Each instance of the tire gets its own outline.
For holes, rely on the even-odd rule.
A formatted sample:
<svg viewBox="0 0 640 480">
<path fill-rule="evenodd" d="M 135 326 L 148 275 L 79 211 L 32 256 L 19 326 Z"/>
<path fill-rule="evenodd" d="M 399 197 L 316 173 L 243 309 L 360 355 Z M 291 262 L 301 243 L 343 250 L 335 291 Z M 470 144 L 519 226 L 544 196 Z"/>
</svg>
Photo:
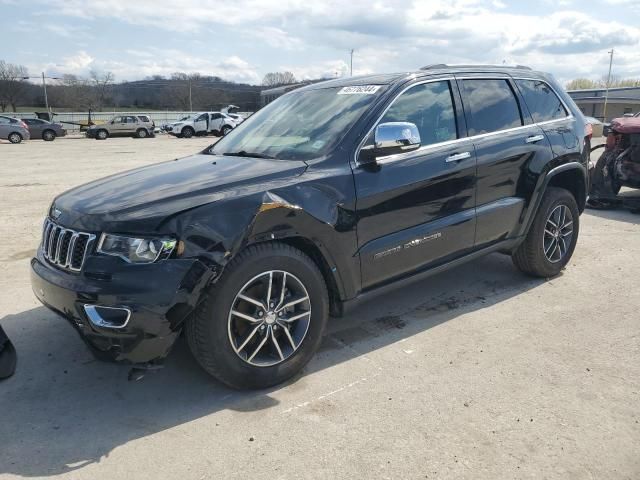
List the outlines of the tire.
<svg viewBox="0 0 640 480">
<path fill-rule="evenodd" d="M 182 138 L 191 138 L 195 133 L 194 129 L 190 127 L 184 127 L 181 133 L 182 134 Z"/>
<path fill-rule="evenodd" d="M 513 264 L 523 272 L 531 276 L 547 278 L 555 276 L 564 268 L 569 261 L 573 253 L 577 242 L 579 231 L 579 210 L 575 199 L 571 193 L 563 188 L 549 187 L 546 192 L 544 197 L 527 235 L 522 243 L 512 255 Z M 553 228 L 557 224 L 559 228 Z"/>
<path fill-rule="evenodd" d="M 136 131 L 136 137 L 142 139 L 147 137 L 148 135 L 148 133 L 146 129 L 141 128 Z"/>
<path fill-rule="evenodd" d="M 52 141 L 56 139 L 56 135 L 55 131 L 51 130 L 44 130 L 42 134 L 42 139 L 45 141 Z"/>
<path fill-rule="evenodd" d="M 225 125 L 224 127 L 223 125 L 221 132 L 222 136 L 226 136 L 229 132 L 231 132 L 233 128 L 227 125 Z"/>
<path fill-rule="evenodd" d="M 9 134 L 7 138 L 8 138 L 9 142 L 13 144 L 18 144 L 22 142 L 23 138 L 21 134 L 16 132 L 12 132 L 14 133 Z"/>
<path fill-rule="evenodd" d="M 96 140 L 106 140 L 109 136 L 109 134 L 107 130 L 101 129 L 96 132 Z"/>
<path fill-rule="evenodd" d="M 270 387 L 291 378 L 305 366 L 319 348 L 328 318 L 329 304 L 327 289 L 322 275 L 315 263 L 301 251 L 283 243 L 266 243 L 249 247 L 238 255 L 225 269 L 220 279 L 205 292 L 201 302 L 186 324 L 186 336 L 191 351 L 202 368 L 224 384 L 237 389 L 250 389 Z M 265 300 L 270 273 L 273 287 L 271 298 L 274 303 L 267 312 L 255 305 L 257 299 L 259 304 Z M 278 305 L 289 305 L 293 298 L 297 304 L 278 312 Z M 241 293 L 255 300 L 251 303 L 239 298 Z M 287 285 L 284 301 L 280 295 L 283 283 Z M 231 314 L 239 309 L 243 311 L 244 317 Z"/>
</svg>

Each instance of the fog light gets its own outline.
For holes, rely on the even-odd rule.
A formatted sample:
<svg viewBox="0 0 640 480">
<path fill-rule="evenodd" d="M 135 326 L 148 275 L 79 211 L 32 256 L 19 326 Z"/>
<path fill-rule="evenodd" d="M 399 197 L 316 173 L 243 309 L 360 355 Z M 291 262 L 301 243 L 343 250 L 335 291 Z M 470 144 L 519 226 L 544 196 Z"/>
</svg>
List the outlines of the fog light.
<svg viewBox="0 0 640 480">
<path fill-rule="evenodd" d="M 127 325 L 131 315 L 131 311 L 129 309 L 121 307 L 111 307 L 85 304 L 84 309 L 87 316 L 91 323 L 98 327 L 119 329 L 123 328 Z"/>
</svg>

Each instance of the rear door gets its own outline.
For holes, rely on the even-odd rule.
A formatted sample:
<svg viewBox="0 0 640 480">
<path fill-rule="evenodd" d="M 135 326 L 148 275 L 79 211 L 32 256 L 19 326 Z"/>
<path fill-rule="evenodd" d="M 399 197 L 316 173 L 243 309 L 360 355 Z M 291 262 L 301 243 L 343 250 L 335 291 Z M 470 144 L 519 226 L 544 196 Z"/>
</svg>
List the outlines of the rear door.
<svg viewBox="0 0 640 480">
<path fill-rule="evenodd" d="M 217 112 L 210 114 L 210 131 L 220 131 L 222 127 L 223 121 L 223 117 L 221 113 Z"/>
<path fill-rule="evenodd" d="M 472 141 L 465 139 L 465 129 L 460 100 L 455 81 L 447 78 L 413 85 L 397 96 L 377 123 L 371 126 L 372 131 L 364 145 L 372 142 L 376 124 L 390 122 L 410 122 L 416 125 L 421 137 L 421 147 L 415 151 L 379 158 L 376 164 L 358 165 L 353 169 L 357 195 L 358 237 L 363 289 L 463 254 L 473 247 L 475 227 L 475 178 L 476 162 Z"/>
<path fill-rule="evenodd" d="M 32 139 L 36 138 L 40 138 L 42 135 L 44 121 L 37 119 L 24 119 L 23 121 L 28 125 L 30 133 Z"/>
<path fill-rule="evenodd" d="M 133 134 L 137 131 L 139 124 L 139 120 L 134 116 L 126 116 L 124 125 L 123 129 L 123 133 L 127 135 L 129 135 Z"/>
<path fill-rule="evenodd" d="M 579 151 L 578 146 L 580 139 L 576 136 L 575 119 L 569 112 L 551 86 L 546 82 L 540 79 L 515 78 L 515 82 L 523 98 L 529 112 L 534 122 L 539 124 L 544 131 L 551 145 L 552 150 L 556 156 L 572 155 Z M 579 158 L 574 160 L 580 162 Z"/>
<path fill-rule="evenodd" d="M 480 248 L 516 236 L 537 178 L 533 173 L 539 165 L 547 163 L 551 156 L 550 147 L 542 129 L 532 121 L 525 109 L 511 77 L 499 75 L 489 78 L 470 74 L 456 76 L 463 100 L 469 135 L 473 142 L 477 158 L 476 219 L 475 247 Z"/>
<path fill-rule="evenodd" d="M 0 116 L 0 138 L 4 139 L 8 139 L 7 138 L 10 132 L 10 119 L 6 117 Z"/>
</svg>

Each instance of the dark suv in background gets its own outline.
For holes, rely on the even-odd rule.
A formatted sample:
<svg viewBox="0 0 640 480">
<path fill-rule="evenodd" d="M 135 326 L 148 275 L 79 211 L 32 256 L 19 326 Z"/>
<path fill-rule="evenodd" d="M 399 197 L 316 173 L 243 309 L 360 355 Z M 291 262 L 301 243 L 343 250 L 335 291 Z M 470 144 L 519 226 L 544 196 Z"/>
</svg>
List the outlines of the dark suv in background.
<svg viewBox="0 0 640 480">
<path fill-rule="evenodd" d="M 495 251 L 511 254 L 516 268 L 532 276 L 551 277 L 559 273 L 571 258 L 579 233 L 579 217 L 585 205 L 590 133 L 578 108 L 551 76 L 524 68 L 435 65 L 416 72 L 348 78 L 319 83 L 290 92 L 263 108 L 211 147 L 194 156 L 140 168 L 77 187 L 56 197 L 45 220 L 41 246 L 31 263 L 33 291 L 42 302 L 71 321 L 94 352 L 102 358 L 152 367 L 164 358 L 183 330 L 194 356 L 207 372 L 236 388 L 264 387 L 282 382 L 301 370 L 319 347 L 328 316 L 339 316 L 361 300 L 376 301 L 381 292 Z"/>
</svg>

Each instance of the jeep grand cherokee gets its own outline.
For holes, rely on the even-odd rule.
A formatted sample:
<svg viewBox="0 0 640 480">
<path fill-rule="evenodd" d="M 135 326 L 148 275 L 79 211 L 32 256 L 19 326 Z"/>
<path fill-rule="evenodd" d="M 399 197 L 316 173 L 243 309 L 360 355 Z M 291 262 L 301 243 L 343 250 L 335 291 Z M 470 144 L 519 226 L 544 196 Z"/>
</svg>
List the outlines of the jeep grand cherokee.
<svg viewBox="0 0 640 480">
<path fill-rule="evenodd" d="M 41 245 L 31 263 L 33 290 L 42 303 L 69 319 L 92 350 L 101 357 L 146 367 L 161 363 L 182 331 L 199 365 L 224 383 L 237 388 L 267 387 L 286 380 L 302 369 L 319 347 L 329 314 L 337 317 L 362 300 L 375 302 L 382 291 L 497 251 L 511 254 L 516 268 L 534 276 L 553 277 L 567 265 L 576 245 L 587 184 L 586 169 L 590 135 L 581 112 L 551 76 L 524 68 L 436 65 L 414 72 L 333 80 L 292 91 L 263 108 L 214 145 L 194 156 L 139 168 L 77 187 L 56 197 L 44 222 Z"/>
</svg>

